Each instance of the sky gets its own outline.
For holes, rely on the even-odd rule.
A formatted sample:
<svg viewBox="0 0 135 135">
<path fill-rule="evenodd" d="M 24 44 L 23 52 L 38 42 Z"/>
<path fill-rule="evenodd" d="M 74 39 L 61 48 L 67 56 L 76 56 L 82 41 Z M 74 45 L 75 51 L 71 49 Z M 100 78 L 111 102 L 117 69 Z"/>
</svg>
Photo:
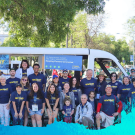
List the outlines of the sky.
<svg viewBox="0 0 135 135">
<path fill-rule="evenodd" d="M 124 25 L 127 21 L 129 19 L 134 16 L 135 16 L 135 1 L 133 0 L 108 0 L 110 1 L 106 1 L 106 4 L 104 10 L 105 8 L 105 13 L 107 16 L 107 18 L 105 22 L 105 26 L 103 30 L 103 32 L 107 33 L 108 34 L 114 35 L 117 38 L 115 39 L 119 39 L 123 37 L 126 37 L 127 41 L 127 42 L 132 39 L 126 35 L 126 30 L 124 26 Z"/>
</svg>

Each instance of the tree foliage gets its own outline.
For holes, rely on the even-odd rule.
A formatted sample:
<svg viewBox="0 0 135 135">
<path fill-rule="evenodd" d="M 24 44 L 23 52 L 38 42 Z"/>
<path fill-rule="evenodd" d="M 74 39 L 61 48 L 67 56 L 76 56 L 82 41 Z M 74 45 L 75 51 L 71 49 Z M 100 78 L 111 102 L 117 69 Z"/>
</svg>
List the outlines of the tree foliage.
<svg viewBox="0 0 135 135">
<path fill-rule="evenodd" d="M 60 43 L 64 40 L 66 35 L 69 30 L 67 26 L 67 24 L 73 21 L 74 17 L 78 11 L 83 10 L 84 10 L 89 14 L 96 14 L 103 11 L 104 6 L 105 4 L 104 0 L 51 0 L 0 0 L 0 17 L 5 19 L 3 20 L 7 22 L 8 22 L 10 31 L 9 32 L 11 36 L 11 40 L 14 41 L 15 46 L 47 46 L 47 45 L 50 41 L 56 43 L 56 44 Z"/>
</svg>

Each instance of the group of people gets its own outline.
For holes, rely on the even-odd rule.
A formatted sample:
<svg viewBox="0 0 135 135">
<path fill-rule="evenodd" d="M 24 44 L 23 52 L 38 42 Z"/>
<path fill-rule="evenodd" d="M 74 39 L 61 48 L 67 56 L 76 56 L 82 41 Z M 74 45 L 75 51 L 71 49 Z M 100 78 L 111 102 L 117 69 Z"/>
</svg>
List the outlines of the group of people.
<svg viewBox="0 0 135 135">
<path fill-rule="evenodd" d="M 97 127 L 99 130 L 101 126 L 106 127 L 113 125 L 115 117 L 118 116 L 120 117 L 121 111 L 124 110 L 128 113 L 131 111 L 131 105 L 132 105 L 135 93 L 135 80 L 132 79 L 133 85 L 130 81 L 130 79 L 127 75 L 123 79 L 123 85 L 117 79 L 117 74 L 113 72 L 110 76 L 111 82 L 108 84 L 106 81 L 106 76 L 102 71 L 97 77 L 98 79 L 93 78 L 93 71 L 90 69 L 87 70 L 86 77 L 80 81 L 75 77 L 68 78 L 68 70 L 64 69 L 61 77 L 56 76 L 58 75 L 53 75 L 51 83 L 47 87 L 46 84 L 47 81 L 44 75 L 39 73 L 40 64 L 34 64 L 32 69 L 27 60 L 23 60 L 20 67 L 15 72 L 15 68 L 10 70 L 10 78 L 6 79 L 4 76 L 0 76 L 0 112 L 1 124 L 7 126 L 9 125 L 10 117 L 10 112 L 13 119 L 13 125 L 22 125 L 27 126 L 28 122 L 28 116 L 32 117 L 31 118 L 33 128 L 37 126 L 42 127 L 42 116 L 46 109 L 48 116 L 48 124 L 53 123 L 55 119 L 59 121 L 62 120 L 65 122 L 69 123 L 73 122 L 77 123 L 82 124 L 88 128 L 92 128 Z"/>
</svg>

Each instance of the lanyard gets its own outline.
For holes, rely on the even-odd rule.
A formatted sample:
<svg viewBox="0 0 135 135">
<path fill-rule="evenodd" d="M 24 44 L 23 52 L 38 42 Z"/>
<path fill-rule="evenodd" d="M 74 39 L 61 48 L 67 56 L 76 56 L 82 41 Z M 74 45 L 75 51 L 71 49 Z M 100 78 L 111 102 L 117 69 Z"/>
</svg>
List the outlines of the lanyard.
<svg viewBox="0 0 135 135">
<path fill-rule="evenodd" d="M 101 86 L 100 85 L 100 81 L 98 84 L 98 92 L 99 94 L 99 90 Z"/>
<path fill-rule="evenodd" d="M 83 110 L 86 105 L 84 105 L 82 109 L 82 105 L 81 107 L 81 111 L 83 115 L 83 111 L 85 110 Z"/>
<path fill-rule="evenodd" d="M 51 105 L 55 105 L 54 104 L 52 97 L 53 97 L 51 93 Z"/>
<path fill-rule="evenodd" d="M 34 104 L 36 104 L 37 99 L 37 95 L 35 95 L 34 98 Z"/>
</svg>

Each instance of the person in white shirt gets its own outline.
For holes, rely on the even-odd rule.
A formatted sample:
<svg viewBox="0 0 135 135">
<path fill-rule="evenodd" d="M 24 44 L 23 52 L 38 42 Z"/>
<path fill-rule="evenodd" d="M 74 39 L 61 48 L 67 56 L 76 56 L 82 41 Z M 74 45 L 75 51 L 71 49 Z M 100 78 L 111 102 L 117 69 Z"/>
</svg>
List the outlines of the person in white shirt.
<svg viewBox="0 0 135 135">
<path fill-rule="evenodd" d="M 88 98 L 86 94 L 82 94 L 81 97 L 81 102 L 77 107 L 76 113 L 75 116 L 75 122 L 80 124 L 84 124 L 83 125 L 88 127 L 86 128 L 90 128 L 89 129 L 93 127 L 94 125 L 94 121 L 92 115 L 93 117 L 93 111 L 92 106 L 87 100 Z"/>
<path fill-rule="evenodd" d="M 20 80 L 23 76 L 27 76 L 28 78 L 29 75 L 34 73 L 34 71 L 32 67 L 30 66 L 29 65 L 29 64 L 27 60 L 22 60 L 20 68 L 19 67 L 16 71 L 15 77 L 19 78 Z"/>
</svg>

